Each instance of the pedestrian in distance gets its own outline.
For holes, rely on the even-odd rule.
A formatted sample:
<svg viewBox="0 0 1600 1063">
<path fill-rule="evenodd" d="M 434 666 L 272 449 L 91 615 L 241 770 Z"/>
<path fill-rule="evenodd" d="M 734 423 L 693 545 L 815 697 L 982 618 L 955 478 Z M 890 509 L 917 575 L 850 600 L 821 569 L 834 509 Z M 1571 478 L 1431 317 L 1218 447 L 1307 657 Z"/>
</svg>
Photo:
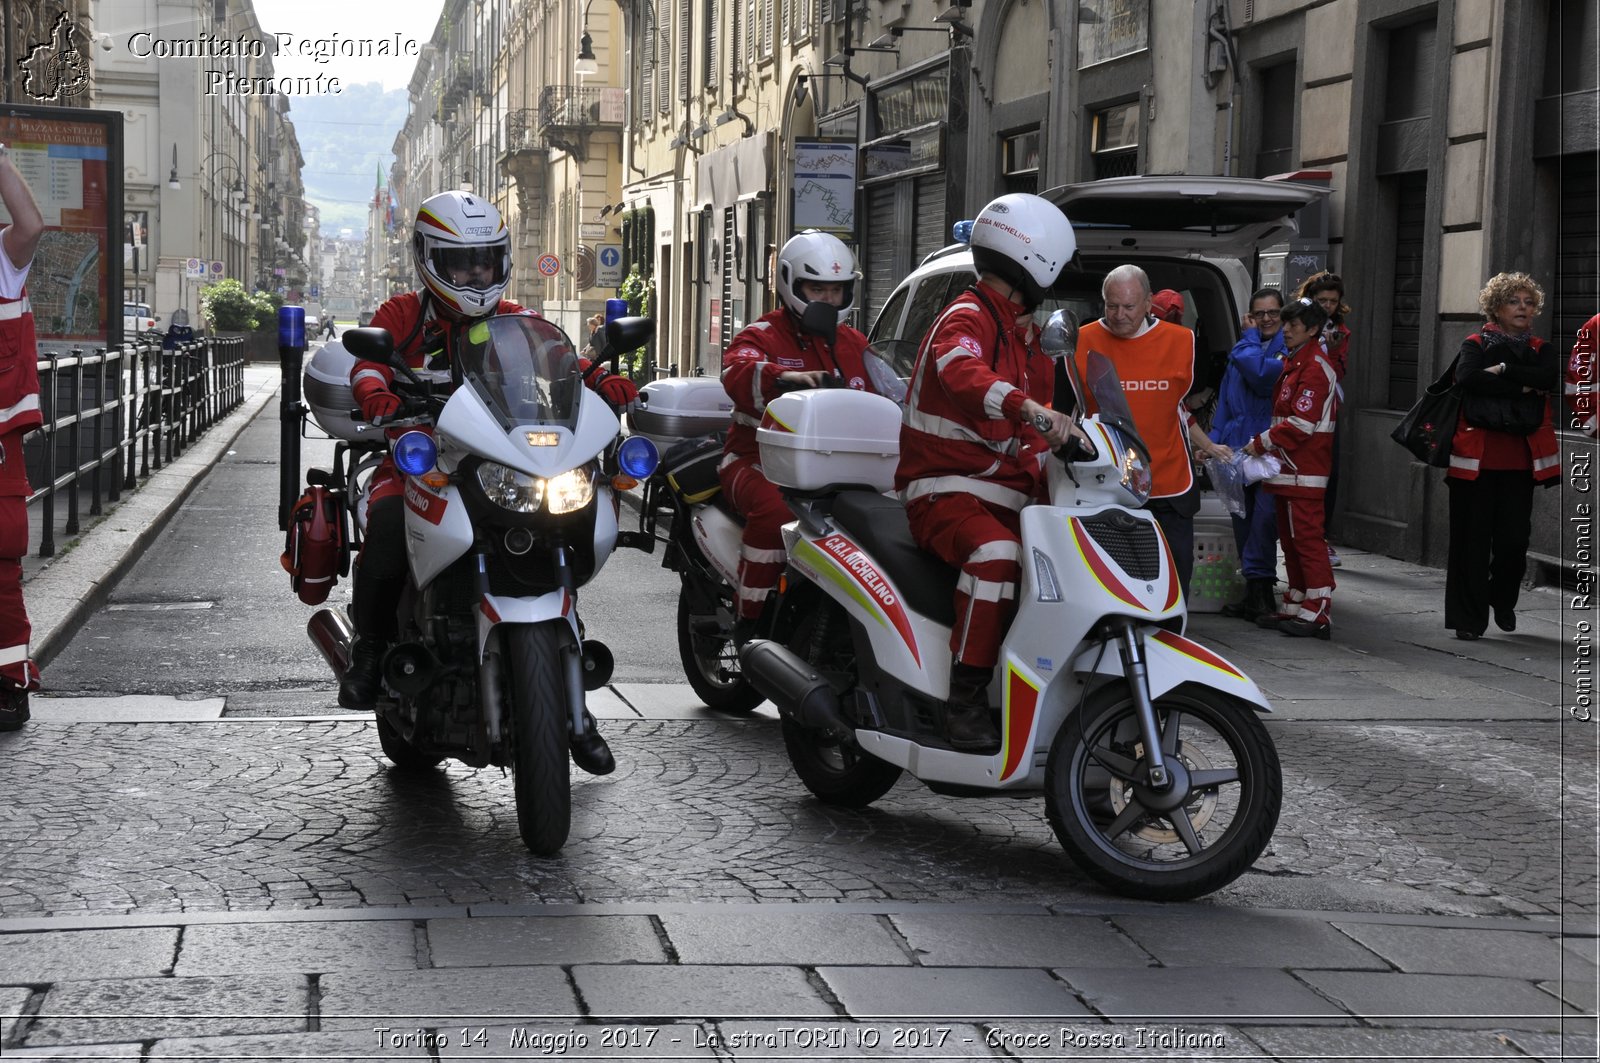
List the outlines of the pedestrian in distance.
<svg viewBox="0 0 1600 1063">
<path fill-rule="evenodd" d="M 1478 299 L 1486 324 L 1463 341 L 1457 356 L 1455 378 L 1464 393 L 1445 481 L 1449 491 L 1449 525 L 1444 622 L 1458 640 L 1476 640 L 1486 632 L 1491 612 L 1496 626 L 1507 633 L 1516 629 L 1515 613 L 1530 540 L 1533 488 L 1559 483 L 1561 466 L 1553 419 L 1554 396 L 1562 382 L 1562 362 L 1554 347 L 1533 334 L 1531 325 L 1545 303 L 1542 288 L 1525 272 L 1502 272 L 1489 279 Z"/>
<path fill-rule="evenodd" d="M 26 289 L 30 266 L 44 230 L 43 218 L 29 187 L 10 157 L 9 148 L 0 143 L 0 199 L 12 221 L 0 234 L 0 359 L 0 731 L 16 731 L 30 718 L 29 693 L 39 688 L 40 675 L 30 656 L 31 627 L 22 592 L 22 559 L 28 550 L 29 530 L 26 502 L 31 490 L 25 467 L 23 437 L 43 424 L 37 368 L 38 354 L 34 322 Z"/>
<path fill-rule="evenodd" d="M 1282 329 L 1283 300 L 1280 291 L 1271 287 L 1258 290 L 1251 298 L 1250 309 L 1243 319 L 1240 338 L 1229 354 L 1210 433 L 1211 439 L 1238 451 L 1271 425 L 1274 396 L 1288 353 Z M 1250 621 L 1276 610 L 1277 550 L 1278 536 L 1273 495 L 1259 482 L 1244 486 L 1245 516 L 1230 515 L 1246 587 L 1243 597 L 1220 608 L 1221 615 Z"/>
<path fill-rule="evenodd" d="M 1342 382 L 1347 370 L 1350 334 L 1344 318 L 1352 311 L 1344 302 L 1344 288 L 1342 278 L 1337 274 L 1324 270 L 1304 280 L 1294 298 L 1312 298 L 1329 316 L 1323 327 L 1321 337 L 1324 348 L 1340 382 L 1337 386 L 1341 405 L 1343 401 Z M 1336 425 L 1334 438 L 1333 461 L 1325 504 L 1325 533 L 1330 540 L 1328 549 L 1330 565 L 1335 568 L 1341 567 L 1342 561 L 1331 542 L 1332 530 L 1335 514 L 1340 465 L 1339 450 L 1339 433 Z"/>
<path fill-rule="evenodd" d="M 1057 206 L 1033 194 L 1009 194 L 990 202 L 976 217 L 970 239 L 977 281 L 952 299 L 931 326 L 915 361 L 904 417 L 895 483 L 916 545 L 961 570 L 954 596 L 954 616 L 950 646 L 953 658 L 945 721 L 946 739 L 955 750 L 989 753 L 1001 745 L 988 694 L 1004 636 L 1016 614 L 1021 565 L 1020 511 L 1043 491 L 1044 463 L 1050 451 L 1077 430 L 1074 417 L 1046 406 L 1053 396 L 1056 369 L 1042 349 L 1033 313 L 1076 253 L 1076 241 L 1070 222 Z"/>
<path fill-rule="evenodd" d="M 1322 308 L 1308 298 L 1287 305 L 1282 312 L 1282 329 L 1289 354 L 1274 395 L 1270 428 L 1254 437 L 1244 448 L 1248 455 L 1274 454 L 1281 461 L 1281 472 L 1265 481 L 1265 489 L 1272 495 L 1279 537 L 1284 548 L 1287 587 L 1280 610 L 1257 617 L 1257 624 L 1295 637 L 1331 638 L 1331 600 L 1335 584 L 1324 535 L 1325 495 L 1332 458 L 1332 441 L 1339 405 L 1337 375 L 1319 338 L 1326 317 Z"/>
<path fill-rule="evenodd" d="M 1212 441 L 1194 419 L 1185 401 L 1195 380 L 1195 336 L 1188 328 L 1159 319 L 1153 311 L 1153 296 L 1148 275 L 1140 267 L 1126 263 L 1112 270 L 1101 285 L 1105 316 L 1080 328 L 1076 351 L 1080 375 L 1087 372 L 1087 352 L 1095 349 L 1111 359 L 1124 386 L 1136 429 L 1151 452 L 1152 493 L 1144 508 L 1152 511 L 1173 554 L 1182 591 L 1187 599 L 1194 560 L 1194 517 L 1200 506 L 1200 491 L 1193 472 L 1191 448 L 1220 461 L 1232 460 L 1232 449 Z"/>
<path fill-rule="evenodd" d="M 337 333 L 334 319 L 331 314 L 324 317 L 321 330 L 324 338 L 329 339 L 337 339 Z"/>
</svg>

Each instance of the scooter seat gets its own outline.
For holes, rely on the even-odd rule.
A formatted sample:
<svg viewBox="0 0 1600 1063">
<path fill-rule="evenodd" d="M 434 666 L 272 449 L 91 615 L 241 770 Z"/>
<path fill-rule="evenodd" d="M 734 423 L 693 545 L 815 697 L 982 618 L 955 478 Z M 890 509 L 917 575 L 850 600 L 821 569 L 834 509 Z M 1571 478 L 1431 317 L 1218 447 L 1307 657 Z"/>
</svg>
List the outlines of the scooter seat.
<svg viewBox="0 0 1600 1063">
<path fill-rule="evenodd" d="M 880 565 L 908 606 L 920 614 L 943 625 L 953 626 L 955 621 L 954 596 L 959 570 L 919 548 L 913 539 L 903 503 L 896 498 L 868 491 L 852 490 L 839 493 L 832 507 L 832 516 L 837 526 L 849 536 Z"/>
</svg>

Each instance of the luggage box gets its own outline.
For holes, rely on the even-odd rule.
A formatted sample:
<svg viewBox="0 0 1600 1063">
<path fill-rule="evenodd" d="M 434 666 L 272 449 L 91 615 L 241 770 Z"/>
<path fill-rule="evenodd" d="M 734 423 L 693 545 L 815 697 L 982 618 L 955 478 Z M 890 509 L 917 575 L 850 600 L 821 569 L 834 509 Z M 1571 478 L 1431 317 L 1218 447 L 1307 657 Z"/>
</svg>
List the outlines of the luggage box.
<svg viewBox="0 0 1600 1063">
<path fill-rule="evenodd" d="M 1216 613 L 1226 604 L 1240 600 L 1245 588 L 1231 518 L 1222 502 L 1214 493 L 1203 494 L 1201 508 L 1194 519 L 1194 563 L 1187 606 L 1190 613 Z"/>
<path fill-rule="evenodd" d="M 318 425 L 331 436 L 353 442 L 373 437 L 357 435 L 362 422 L 349 416 L 357 405 L 351 392 L 350 383 L 351 372 L 356 359 L 335 339 L 318 349 L 304 370 L 302 387 L 304 399 Z"/>
<path fill-rule="evenodd" d="M 699 437 L 726 430 L 731 422 L 733 402 L 717 377 L 677 377 L 653 381 L 642 388 L 635 407 L 628 414 L 630 428 L 633 433 L 646 436 L 664 453 L 671 445 L 681 440 Z"/>
<path fill-rule="evenodd" d="M 757 434 L 762 466 L 768 480 L 778 486 L 804 492 L 824 492 L 849 488 L 867 488 L 878 492 L 892 490 L 898 460 L 901 408 L 891 400 L 873 393 L 844 389 L 814 389 L 782 395 L 770 403 Z"/>
</svg>

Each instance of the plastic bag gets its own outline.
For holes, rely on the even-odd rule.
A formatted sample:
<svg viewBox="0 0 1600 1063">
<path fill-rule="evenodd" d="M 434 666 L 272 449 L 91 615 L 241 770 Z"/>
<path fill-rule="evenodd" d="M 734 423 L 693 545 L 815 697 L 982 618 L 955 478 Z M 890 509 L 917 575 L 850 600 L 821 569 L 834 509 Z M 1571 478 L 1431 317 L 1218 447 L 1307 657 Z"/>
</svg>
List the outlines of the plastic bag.
<svg viewBox="0 0 1600 1063">
<path fill-rule="evenodd" d="M 1245 455 L 1242 451 L 1236 451 L 1234 461 L 1240 466 L 1246 485 L 1251 485 L 1278 475 L 1282 468 L 1282 463 L 1276 456 L 1269 454 L 1254 456 Z"/>
<path fill-rule="evenodd" d="M 1242 518 L 1246 517 L 1245 482 L 1244 473 L 1240 463 L 1242 452 L 1236 450 L 1230 462 L 1208 457 L 1204 461 L 1205 469 L 1213 487 L 1229 512 L 1236 517 Z"/>
</svg>

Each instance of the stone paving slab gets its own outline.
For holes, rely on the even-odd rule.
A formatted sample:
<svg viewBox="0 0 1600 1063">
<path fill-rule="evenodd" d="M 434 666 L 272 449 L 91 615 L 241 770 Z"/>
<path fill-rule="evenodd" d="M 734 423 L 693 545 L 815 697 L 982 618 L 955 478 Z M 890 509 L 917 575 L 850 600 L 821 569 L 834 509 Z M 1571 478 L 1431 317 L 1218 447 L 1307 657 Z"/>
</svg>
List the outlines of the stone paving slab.
<svg viewBox="0 0 1600 1063">
<path fill-rule="evenodd" d="M 1365 1059 L 1424 1060 L 1434 1063 L 1441 1061 L 1507 1057 L 1521 1058 L 1521 1053 L 1507 1045 L 1504 1038 L 1494 1033 L 1445 1030 L 1376 1029 L 1364 1027 L 1321 1027 L 1314 1029 L 1299 1028 L 1249 1027 L 1244 1032 L 1268 1052 L 1283 1058 L 1293 1058 L 1296 1063 L 1331 1063 L 1335 1060 Z"/>
<path fill-rule="evenodd" d="M 319 1020 L 322 1029 L 367 1029 L 381 1025 L 402 1029 L 417 1026 L 447 1028 L 480 1027 L 543 1016 L 578 1016 L 578 1000 L 564 971 L 557 965 L 466 969 L 371 972 L 343 971 L 320 978 Z"/>
<path fill-rule="evenodd" d="M 181 976 L 273 972 L 315 973 L 353 969 L 386 969 L 413 967 L 417 963 L 414 927 L 403 921 L 356 923 L 297 923 L 204 925 L 185 928 L 176 974 Z"/>
<path fill-rule="evenodd" d="M 13 984 L 58 982 L 79 979 L 162 976 L 171 973 L 178 948 L 179 930 L 171 927 L 78 930 L 64 933 L 17 933 L 0 935 L 0 981 Z"/>
<path fill-rule="evenodd" d="M 310 994 L 305 978 L 288 974 L 205 978 L 156 978 L 91 980 L 60 983 L 49 988 L 38 1014 L 24 1029 L 24 1046 L 124 1042 L 131 1036 L 143 1040 L 171 1037 L 195 1037 L 305 1031 Z"/>
<path fill-rule="evenodd" d="M 1592 977 L 1588 979 L 1573 979 L 1542 981 L 1536 983 L 1539 989 L 1559 999 L 1585 1015 L 1594 1015 L 1596 1011 L 1596 1003 L 1600 996 L 1600 984 Z"/>
<path fill-rule="evenodd" d="M 575 916 L 432 919 L 426 924 L 429 950 L 433 967 L 467 967 L 636 963 L 665 963 L 668 956 L 647 916 Z"/>
<path fill-rule="evenodd" d="M 1559 1059 L 1593 1060 L 1597 1058 L 1597 1039 L 1591 1023 L 1588 1030 L 1580 1029 L 1578 1024 L 1571 1024 L 1559 1034 L 1543 1034 L 1512 1031 L 1503 1035 L 1507 1043 L 1531 1057 L 1552 1063 Z"/>
<path fill-rule="evenodd" d="M 1004 1022 L 988 1024 L 984 1040 L 1009 1058 L 1027 1061 L 1056 1061 L 1066 1059 L 1132 1059 L 1261 1058 L 1265 1054 L 1238 1030 L 1226 1026 L 1154 1023 L 1146 1025 L 1120 1025 L 1069 1023 L 1025 1023 Z"/>
<path fill-rule="evenodd" d="M 139 1063 L 143 1060 L 142 1045 L 138 1043 L 121 1044 L 98 1044 L 90 1046 L 58 1046 L 28 1049 L 5 1049 L 4 1059 L 55 1060 L 65 1063 L 80 1063 L 91 1060 L 95 1063 Z"/>
<path fill-rule="evenodd" d="M 999 968 L 881 968 L 819 967 L 816 972 L 823 978 L 850 1016 L 863 1020 L 926 1018 L 947 1021 L 982 1021 L 1012 1017 L 1079 1017 L 1091 1014 L 1067 987 L 1042 970 Z"/>
<path fill-rule="evenodd" d="M 155 1042 L 147 1059 L 151 1063 L 176 1059 L 229 1060 L 260 1059 L 264 1060 L 313 1059 L 318 1063 L 365 1063 L 372 1060 L 433 1058 L 429 1049 L 421 1044 L 395 1046 L 382 1042 L 378 1034 L 368 1030 L 364 1032 L 331 1032 L 305 1033 L 292 1036 L 277 1035 L 206 1038 L 169 1038 Z"/>
<path fill-rule="evenodd" d="M 483 1028 L 484 1039 L 478 1040 L 479 1029 L 473 1029 L 465 1045 L 458 1034 L 436 1050 L 439 1060 L 476 1060 L 597 1058 L 611 1060 L 702 1060 L 721 1059 L 710 1046 L 712 1038 L 711 1027 L 703 1024 L 628 1025 L 627 1026 L 530 1023 Z"/>
<path fill-rule="evenodd" d="M 813 966 L 824 963 L 874 965 L 909 964 L 913 962 L 880 917 L 861 914 L 836 914 L 809 908 L 797 912 L 780 908 L 765 912 L 748 911 L 735 913 L 714 909 L 666 914 L 660 918 L 681 964 L 756 964 Z"/>
<path fill-rule="evenodd" d="M 1580 958 L 1566 953 L 1556 939 L 1542 933 L 1369 924 L 1339 922 L 1334 925 L 1392 963 L 1399 970 L 1412 973 L 1469 974 L 1536 980 L 1588 974 L 1592 978 L 1595 968 Z M 1283 963 L 1283 967 L 1342 966 L 1337 964 L 1307 964 L 1296 961 Z"/>
<path fill-rule="evenodd" d="M 1305 967 L 1390 969 L 1384 960 L 1326 923 L 1308 919 L 1287 919 L 1277 915 L 1244 911 L 1220 911 L 1201 908 L 1149 916 L 1117 915 L 1112 921 L 1166 967 L 1178 967 L 1235 965 L 1243 967 Z M 1085 963 L 1080 966 L 1105 966 L 1097 963 Z"/>
<path fill-rule="evenodd" d="M 35 694 L 30 700 L 30 710 L 37 721 L 63 723 L 183 722 L 221 719 L 225 703 L 224 698 L 207 698 L 187 700 L 176 697 L 155 695 L 124 695 L 116 697 L 55 697 Z"/>
<path fill-rule="evenodd" d="M 1459 975 L 1314 971 L 1302 971 L 1297 974 L 1317 990 L 1372 1025 L 1392 1027 L 1493 1028 L 1559 1031 L 1564 1018 L 1578 1017 L 1580 1013 L 1527 982 L 1514 979 Z"/>
<path fill-rule="evenodd" d="M 644 1021 L 701 1017 L 710 1019 L 783 1017 L 796 1019 L 837 1018 L 837 1014 L 802 970 L 790 967 L 585 965 L 573 968 L 572 976 L 589 1014 L 601 1021 L 632 1019 Z"/>
<path fill-rule="evenodd" d="M 641 716 L 648 719 L 719 720 L 738 720 L 745 719 L 761 722 L 775 722 L 779 719 L 776 709 L 770 702 L 762 702 L 752 713 L 741 715 L 718 712 L 707 707 L 686 683 L 645 684 L 635 683 L 616 683 L 609 687 Z"/>
<path fill-rule="evenodd" d="M 32 994 L 31 990 L 25 987 L 0 987 L 0 1043 L 9 1040 L 16 1025 L 16 1021 Z"/>
<path fill-rule="evenodd" d="M 914 912 L 892 915 L 891 920 L 917 954 L 917 962 L 924 966 L 1049 967 L 1069 958 L 1086 966 L 1148 966 L 1149 956 L 1133 942 L 1100 919 L 1086 916 L 1000 915 Z"/>
<path fill-rule="evenodd" d="M 1281 969 L 1215 966 L 1132 970 L 1077 968 L 1059 969 L 1053 972 L 1097 1012 L 1119 1023 L 1183 1022 L 1268 1023 L 1311 1024 L 1350 1022 L 1349 1016 Z"/>
<path fill-rule="evenodd" d="M 935 1059 L 994 1058 L 998 1055 L 984 1044 L 984 1030 L 969 1024 L 857 1023 L 726 1022 L 715 1024 L 713 1031 L 719 1047 L 737 1061 L 762 1061 L 766 1063 L 804 1063 L 820 1059 L 863 1060 L 886 1058 L 922 1058 Z"/>
</svg>

